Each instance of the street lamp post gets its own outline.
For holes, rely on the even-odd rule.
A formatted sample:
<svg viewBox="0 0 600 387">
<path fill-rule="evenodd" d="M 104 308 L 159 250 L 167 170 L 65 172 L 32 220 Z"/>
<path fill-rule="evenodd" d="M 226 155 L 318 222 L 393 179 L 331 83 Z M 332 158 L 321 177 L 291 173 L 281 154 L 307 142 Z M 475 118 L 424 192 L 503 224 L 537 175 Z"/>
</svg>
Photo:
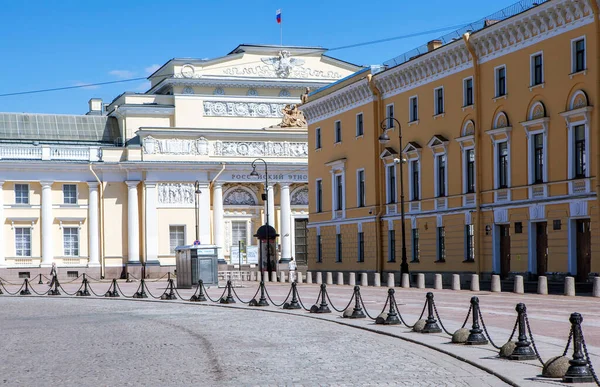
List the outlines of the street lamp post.
<svg viewBox="0 0 600 387">
<path fill-rule="evenodd" d="M 402 163 L 403 165 L 402 152 L 402 132 L 400 123 L 395 117 L 386 117 L 381 123 L 380 125 L 383 132 L 379 137 L 380 144 L 386 144 L 390 139 L 387 133 L 388 127 L 388 123 L 392 122 L 396 122 L 398 126 L 399 147 L 400 161 L 400 175 L 401 217 L 401 230 L 402 248 L 401 253 L 402 255 L 400 269 L 402 274 L 409 274 L 409 268 L 407 260 L 406 247 L 405 224 L 404 195 L 403 170 Z"/>
<path fill-rule="evenodd" d="M 260 161 L 264 164 L 265 168 L 265 191 L 262 195 L 262 199 L 266 204 L 266 213 L 265 226 L 267 244 L 266 249 L 267 266 L 270 261 L 270 251 L 269 228 L 269 214 L 268 191 L 268 169 L 266 161 L 261 158 L 256 158 L 252 163 L 252 167 L 253 169 L 249 176 L 258 177 L 260 176 L 256 171 L 256 162 Z M 263 272 L 263 262 L 262 255 L 259 264 L 259 270 L 262 276 Z"/>
<path fill-rule="evenodd" d="M 199 241 L 199 196 L 201 193 L 200 187 L 200 183 L 197 179 L 194 184 L 195 190 L 195 241 Z"/>
</svg>

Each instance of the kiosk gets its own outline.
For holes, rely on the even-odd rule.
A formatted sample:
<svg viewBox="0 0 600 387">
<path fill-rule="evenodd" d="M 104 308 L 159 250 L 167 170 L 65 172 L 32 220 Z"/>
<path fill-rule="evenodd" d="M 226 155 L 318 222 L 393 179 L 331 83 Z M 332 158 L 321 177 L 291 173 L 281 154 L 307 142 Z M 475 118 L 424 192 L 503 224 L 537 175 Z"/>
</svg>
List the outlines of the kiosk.
<svg viewBox="0 0 600 387">
<path fill-rule="evenodd" d="M 197 285 L 199 280 L 202 280 L 205 286 L 214 285 L 218 285 L 218 247 L 214 245 L 188 245 L 186 246 L 180 246 L 176 247 L 177 288 L 189 289 Z"/>
</svg>

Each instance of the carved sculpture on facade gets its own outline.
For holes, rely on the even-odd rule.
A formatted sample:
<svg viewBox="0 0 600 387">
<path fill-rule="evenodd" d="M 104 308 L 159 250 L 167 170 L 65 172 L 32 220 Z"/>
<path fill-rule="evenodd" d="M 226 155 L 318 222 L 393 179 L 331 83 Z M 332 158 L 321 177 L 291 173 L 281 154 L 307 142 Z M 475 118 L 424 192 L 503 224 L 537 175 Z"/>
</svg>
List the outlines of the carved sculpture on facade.
<svg viewBox="0 0 600 387">
<path fill-rule="evenodd" d="M 302 111 L 299 110 L 296 104 L 291 105 L 287 105 L 282 109 L 283 117 L 282 122 L 277 126 L 282 127 L 296 127 L 303 128 L 307 127 L 307 123 Z"/>
<path fill-rule="evenodd" d="M 270 103 L 259 103 L 237 102 L 215 101 L 205 101 L 203 105 L 204 107 L 204 116 L 221 117 L 282 117 L 282 110 L 285 106 L 284 104 Z"/>
<path fill-rule="evenodd" d="M 158 200 L 159 204 L 188 206 L 186 205 L 194 205 L 194 186 L 190 183 L 160 183 L 158 186 Z"/>
<path fill-rule="evenodd" d="M 224 205 L 256 205 L 257 203 L 255 199 L 250 192 L 242 188 L 236 188 L 226 193 L 223 202 Z"/>
<path fill-rule="evenodd" d="M 290 76 L 292 69 L 296 66 L 301 66 L 306 62 L 302 59 L 292 58 L 290 52 L 285 50 L 279 51 L 279 52 L 277 57 L 265 58 L 261 58 L 262 62 L 268 65 L 273 67 L 276 75 L 281 78 L 287 78 Z"/>
<path fill-rule="evenodd" d="M 303 187 L 296 190 L 292 193 L 290 201 L 292 206 L 293 205 L 308 205 L 309 201 L 309 192 L 307 187 Z"/>
<path fill-rule="evenodd" d="M 216 156 L 235 156 L 258 157 L 264 156 L 269 157 L 308 157 L 308 146 L 306 142 L 255 142 L 215 141 L 213 144 L 213 154 Z"/>
<path fill-rule="evenodd" d="M 178 139 L 174 138 L 168 139 L 159 139 L 152 136 L 146 136 L 143 141 L 143 149 L 145 154 L 163 154 L 186 155 L 208 155 L 209 150 L 208 141 L 206 138 L 202 137 L 195 139 Z"/>
</svg>

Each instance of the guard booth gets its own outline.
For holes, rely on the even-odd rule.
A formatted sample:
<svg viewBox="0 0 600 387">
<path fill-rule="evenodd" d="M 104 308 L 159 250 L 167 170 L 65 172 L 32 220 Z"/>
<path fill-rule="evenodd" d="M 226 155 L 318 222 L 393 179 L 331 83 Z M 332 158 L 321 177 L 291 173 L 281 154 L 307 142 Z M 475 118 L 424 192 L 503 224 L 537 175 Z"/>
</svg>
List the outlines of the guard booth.
<svg viewBox="0 0 600 387">
<path fill-rule="evenodd" d="M 200 278 L 205 286 L 214 285 L 218 285 L 218 247 L 213 245 L 188 245 L 186 246 L 180 246 L 176 247 L 177 288 L 189 289 L 197 285 Z"/>
<path fill-rule="evenodd" d="M 268 225 L 264 225 L 259 228 L 254 236 L 259 240 L 259 271 L 262 272 L 266 271 L 269 272 L 276 271 L 277 256 L 275 240 L 279 236 L 273 226 Z"/>
</svg>

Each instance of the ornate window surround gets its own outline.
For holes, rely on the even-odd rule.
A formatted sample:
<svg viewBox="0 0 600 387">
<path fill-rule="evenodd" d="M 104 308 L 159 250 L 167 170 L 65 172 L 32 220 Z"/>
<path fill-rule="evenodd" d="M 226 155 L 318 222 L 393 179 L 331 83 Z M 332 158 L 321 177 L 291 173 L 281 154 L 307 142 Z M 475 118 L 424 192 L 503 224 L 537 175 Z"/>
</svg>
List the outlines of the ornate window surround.
<svg viewBox="0 0 600 387">
<path fill-rule="evenodd" d="M 475 125 L 473 120 L 469 120 L 465 122 L 461 131 L 461 136 L 455 139 L 459 144 L 461 148 L 462 160 L 462 169 L 461 175 L 463 176 L 462 183 L 462 188 L 465 195 L 463 198 L 463 205 L 466 206 L 469 201 L 467 199 L 467 195 L 474 195 L 474 193 L 467 193 L 468 178 L 467 175 L 467 163 L 466 154 L 468 150 L 474 150 L 475 148 L 474 135 Z M 475 183 L 476 181 L 476 173 L 475 175 Z M 477 165 L 474 166 L 477 168 Z"/>
<path fill-rule="evenodd" d="M 331 199 L 332 219 L 344 219 L 346 216 L 346 204 L 345 185 L 346 181 L 345 177 L 346 167 L 346 158 L 335 160 L 324 164 L 330 168 L 331 180 Z M 342 187 L 341 198 L 342 196 L 341 210 L 336 210 L 336 180 L 337 175 L 342 177 Z"/>
<path fill-rule="evenodd" d="M 396 165 L 399 161 L 398 153 L 394 149 L 390 147 L 386 147 L 380 155 L 380 159 L 382 160 L 384 166 L 385 172 L 385 193 L 386 213 L 391 215 L 397 213 L 398 192 L 397 188 L 397 184 L 393 187 L 396 200 L 390 204 L 390 199 L 389 195 L 391 188 L 389 185 L 389 167 L 392 166 L 394 167 L 394 172 L 396 177 L 395 181 L 397 182 L 397 178 L 398 174 L 396 169 Z"/>
<path fill-rule="evenodd" d="M 511 127 L 507 116 L 502 110 L 496 114 L 494 121 L 494 128 L 485 132 L 490 136 L 490 137 L 494 147 L 493 157 L 494 173 L 494 202 L 503 201 L 511 201 L 511 139 L 512 125 Z M 499 148 L 499 144 L 505 142 L 507 143 L 508 155 L 508 166 L 507 189 L 500 189 L 499 186 L 498 172 L 499 168 L 498 162 Z M 505 197 L 499 194 L 498 190 L 502 191 L 507 190 Z"/>
<path fill-rule="evenodd" d="M 448 184 L 448 147 L 449 141 L 444 137 L 440 135 L 434 135 L 428 143 L 427 146 L 431 149 L 434 159 L 434 184 L 436 200 L 435 201 L 435 209 L 443 209 L 447 208 Z M 437 157 L 442 155 L 446 157 L 446 165 L 444 169 L 445 177 L 445 187 L 446 196 L 442 197 L 439 197 L 440 188 L 438 185 L 438 166 Z"/>
<path fill-rule="evenodd" d="M 416 210 L 420 210 L 420 201 L 422 198 L 422 182 L 421 159 L 422 147 L 418 143 L 414 142 L 409 142 L 405 147 L 402 152 L 405 159 L 408 165 L 408 172 L 409 176 L 408 180 L 409 194 L 409 200 L 418 202 L 414 205 L 417 206 Z M 412 180 L 413 172 L 413 161 L 417 161 L 419 164 L 419 175 L 418 180 L 419 186 L 419 198 L 415 199 L 413 196 L 413 178 Z M 410 211 L 413 211 L 413 207 L 411 203 Z"/>
<path fill-rule="evenodd" d="M 534 135 L 539 134 L 543 134 L 543 179 L 544 183 L 535 186 L 542 186 L 543 192 L 539 195 L 534 193 L 533 187 L 529 187 L 529 199 L 534 198 L 547 197 L 548 165 L 548 126 L 550 118 L 546 116 L 546 111 L 545 107 L 541 101 L 536 101 L 530 108 L 527 116 L 528 120 L 520 123 L 523 127 L 527 138 L 528 182 L 530 186 L 534 184 L 535 150 Z"/>
</svg>

